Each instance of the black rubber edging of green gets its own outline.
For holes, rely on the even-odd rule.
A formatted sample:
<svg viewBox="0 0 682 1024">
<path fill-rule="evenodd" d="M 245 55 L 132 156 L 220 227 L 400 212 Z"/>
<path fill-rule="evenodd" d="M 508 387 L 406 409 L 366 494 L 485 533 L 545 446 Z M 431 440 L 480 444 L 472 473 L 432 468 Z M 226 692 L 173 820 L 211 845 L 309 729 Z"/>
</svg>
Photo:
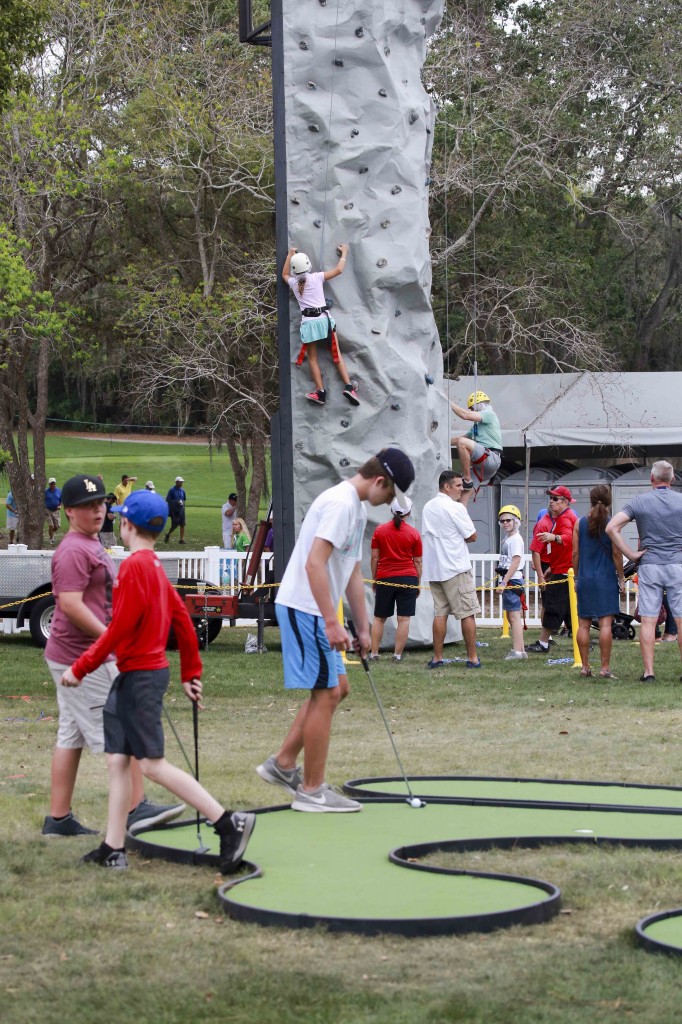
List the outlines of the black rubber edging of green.
<svg viewBox="0 0 682 1024">
<path fill-rule="evenodd" d="M 682 917 L 682 907 L 670 910 L 661 912 L 645 917 L 638 922 L 635 928 L 635 935 L 637 941 L 646 952 L 660 952 L 676 956 L 682 956 L 682 948 L 678 946 L 672 946 L 662 941 L 646 935 L 646 929 L 650 926 L 660 921 L 669 919 L 673 917 Z"/>
<path fill-rule="evenodd" d="M 640 813 L 670 815 L 682 815 L 682 808 L 652 807 L 627 804 L 608 804 L 577 802 L 546 801 L 487 797 L 463 797 L 436 795 L 416 791 L 420 783 L 448 781 L 518 783 L 604 787 L 669 791 L 682 793 L 682 787 L 645 784 L 533 778 L 520 778 L 476 776 L 407 776 L 415 796 L 425 801 L 434 803 L 470 806 L 494 806 L 517 807 L 541 810 L 567 810 Z M 387 782 L 402 782 L 402 776 L 356 778 L 344 783 L 342 789 L 347 795 L 366 802 L 397 803 L 408 801 L 410 796 L 376 790 L 369 792 L 362 788 L 365 784 Z"/>
<path fill-rule="evenodd" d="M 161 859 L 169 862 L 201 867 L 206 866 L 219 870 L 220 865 L 219 856 L 213 853 L 196 850 L 186 850 L 176 847 L 147 842 L 133 833 L 127 833 L 125 840 L 126 849 L 151 859 Z M 196 817 L 188 820 L 175 820 L 156 828 L 142 831 L 171 832 L 175 829 L 196 826 Z M 261 877 L 263 872 L 258 866 L 247 860 L 243 860 L 240 865 L 240 869 L 249 868 L 249 874 L 239 875 L 239 881 Z M 201 819 L 201 827 L 212 828 L 206 819 Z"/>
</svg>

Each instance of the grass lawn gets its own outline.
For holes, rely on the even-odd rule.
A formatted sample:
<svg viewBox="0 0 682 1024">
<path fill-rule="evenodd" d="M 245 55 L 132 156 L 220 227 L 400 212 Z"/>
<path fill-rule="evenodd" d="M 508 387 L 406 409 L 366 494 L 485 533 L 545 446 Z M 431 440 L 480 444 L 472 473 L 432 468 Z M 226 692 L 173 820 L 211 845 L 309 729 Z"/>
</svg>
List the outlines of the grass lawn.
<svg viewBox="0 0 682 1024">
<path fill-rule="evenodd" d="M 187 496 L 187 520 L 186 539 L 188 547 L 201 550 L 205 545 L 222 544 L 220 508 L 235 485 L 227 449 L 218 450 L 205 444 L 185 443 L 156 443 L 146 438 L 142 441 L 117 441 L 95 434 L 87 438 L 64 435 L 48 434 L 46 438 L 46 474 L 56 478 L 60 487 L 67 478 L 78 473 L 102 474 L 107 488 L 111 491 L 119 482 L 123 473 L 138 476 L 136 487 L 143 488 L 148 479 L 153 480 L 157 490 L 164 496 L 173 485 L 176 474 L 184 477 Z M 170 541 L 169 548 L 178 547 L 179 531 L 175 531 Z M 66 527 L 65 517 L 62 513 L 62 526 Z"/>
<path fill-rule="evenodd" d="M 562 888 L 564 912 L 547 924 L 463 937 L 408 939 L 272 929 L 235 923 L 218 913 L 213 871 L 131 857 L 131 870 L 118 876 L 77 865 L 91 840 L 42 840 L 39 834 L 48 799 L 50 758 L 56 730 L 55 694 L 39 651 L 23 636 L 0 637 L 2 843 L 0 848 L 2 1020 L 7 1024 L 98 1024 L 102 1021 L 175 1024 L 209 1021 L 268 1024 L 541 1024 L 633 1020 L 647 1024 L 672 1024 L 678 1020 L 682 960 L 647 954 L 634 946 L 633 924 L 648 912 L 682 905 L 682 853 L 620 848 L 567 847 L 434 856 L 435 862 L 552 880 Z M 542 656 L 519 667 L 502 660 L 510 644 L 492 630 L 481 635 L 483 670 L 473 673 L 456 664 L 438 673 L 424 670 L 429 651 L 410 652 L 400 666 L 385 658 L 372 667 L 403 759 L 410 774 L 479 774 L 680 784 L 680 657 L 674 644 L 657 649 L 656 684 L 637 683 L 641 668 L 637 644 L 615 643 L 613 665 L 618 681 L 583 680 L 569 665 L 548 666 Z M 206 711 L 201 716 L 201 769 L 203 781 L 219 798 L 241 808 L 278 803 L 277 794 L 256 776 L 253 766 L 277 747 L 299 703 L 296 695 L 284 693 L 277 631 L 266 630 L 267 654 L 244 655 L 245 630 L 224 630 L 205 656 Z M 397 772 L 393 755 L 361 667 L 349 670 L 353 692 L 337 714 L 330 755 L 329 781 Z M 106 773 L 103 760 L 85 753 L 75 800 L 77 816 L 92 826 L 103 827 L 106 813 Z M 192 748 L 191 708 L 175 683 L 167 696 L 169 710 L 188 751 Z M 172 735 L 167 736 L 167 753 L 174 764 L 184 764 Z"/>
</svg>

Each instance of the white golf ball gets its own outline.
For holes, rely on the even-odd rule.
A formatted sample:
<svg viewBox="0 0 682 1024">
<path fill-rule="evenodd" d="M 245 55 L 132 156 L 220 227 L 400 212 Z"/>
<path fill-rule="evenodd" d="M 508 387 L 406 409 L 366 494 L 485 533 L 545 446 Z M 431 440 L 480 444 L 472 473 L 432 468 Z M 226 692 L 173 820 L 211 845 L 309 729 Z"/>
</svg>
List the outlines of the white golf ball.
<svg viewBox="0 0 682 1024">
<path fill-rule="evenodd" d="M 421 799 L 417 797 L 414 797 L 409 800 L 409 803 L 412 808 L 419 808 L 423 806 Z"/>
</svg>

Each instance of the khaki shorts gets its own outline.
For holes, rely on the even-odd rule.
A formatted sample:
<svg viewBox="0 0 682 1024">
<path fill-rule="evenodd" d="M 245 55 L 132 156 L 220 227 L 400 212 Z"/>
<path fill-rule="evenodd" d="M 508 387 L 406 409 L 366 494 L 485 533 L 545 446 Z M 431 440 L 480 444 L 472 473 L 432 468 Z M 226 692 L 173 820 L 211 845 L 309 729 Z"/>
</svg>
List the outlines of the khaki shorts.
<svg viewBox="0 0 682 1024">
<path fill-rule="evenodd" d="M 460 620 L 470 616 L 480 614 L 480 607 L 471 571 L 465 571 L 445 581 L 430 581 L 430 587 L 434 603 L 434 615 L 439 616 L 446 616 L 451 613 Z"/>
<path fill-rule="evenodd" d="M 61 524 L 60 516 L 60 512 L 58 509 L 54 510 L 50 510 L 46 509 L 45 514 L 46 519 L 48 523 L 52 525 L 55 529 L 59 529 Z"/>
<path fill-rule="evenodd" d="M 67 666 L 46 659 L 48 667 L 56 684 L 59 721 L 56 747 L 67 749 L 81 749 L 86 746 L 94 753 L 104 753 L 103 710 L 113 683 L 119 672 L 115 661 L 106 662 L 92 673 L 86 676 L 79 687 L 63 687 L 59 682 Z"/>
</svg>

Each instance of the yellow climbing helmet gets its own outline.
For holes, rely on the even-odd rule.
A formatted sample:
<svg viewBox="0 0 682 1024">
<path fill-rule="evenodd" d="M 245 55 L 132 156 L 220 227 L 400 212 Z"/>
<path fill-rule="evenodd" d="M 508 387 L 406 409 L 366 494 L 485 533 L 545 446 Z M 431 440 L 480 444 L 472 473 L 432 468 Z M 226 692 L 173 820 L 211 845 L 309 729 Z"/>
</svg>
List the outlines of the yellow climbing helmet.
<svg viewBox="0 0 682 1024">
<path fill-rule="evenodd" d="M 467 405 L 468 409 L 472 409 L 474 405 L 483 402 L 489 402 L 490 400 L 489 396 L 485 393 L 481 391 L 477 391 L 471 393 L 468 398 Z"/>
<path fill-rule="evenodd" d="M 498 519 L 505 513 L 511 514 L 521 521 L 521 513 L 518 507 L 512 504 L 508 504 L 500 508 L 498 515 Z"/>
</svg>

